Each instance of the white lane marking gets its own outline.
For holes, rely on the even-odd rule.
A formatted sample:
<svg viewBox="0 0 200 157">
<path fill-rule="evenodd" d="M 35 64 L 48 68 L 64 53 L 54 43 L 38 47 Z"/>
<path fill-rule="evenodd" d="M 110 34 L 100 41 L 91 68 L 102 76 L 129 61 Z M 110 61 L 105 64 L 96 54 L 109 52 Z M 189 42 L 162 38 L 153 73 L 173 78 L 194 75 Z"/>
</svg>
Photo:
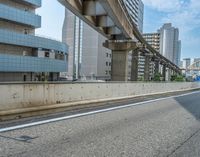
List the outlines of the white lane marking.
<svg viewBox="0 0 200 157">
<path fill-rule="evenodd" d="M 55 122 L 69 119 L 76 118 L 89 115 L 105 112 L 121 109 L 135 106 L 139 105 L 146 104 L 158 101 L 166 100 L 167 99 L 181 97 L 198 93 L 200 93 L 200 91 L 194 91 L 196 92 L 192 92 L 175 96 L 170 96 L 168 97 L 155 99 L 141 102 L 125 105 L 119 106 L 103 109 L 82 113 L 66 116 L 62 117 L 54 118 L 46 120 L 39 121 L 25 124 L 13 126 L 12 127 L 0 128 L 0 133 L 4 132 L 11 131 L 19 129 L 21 129 L 34 126 L 45 124 Z"/>
</svg>

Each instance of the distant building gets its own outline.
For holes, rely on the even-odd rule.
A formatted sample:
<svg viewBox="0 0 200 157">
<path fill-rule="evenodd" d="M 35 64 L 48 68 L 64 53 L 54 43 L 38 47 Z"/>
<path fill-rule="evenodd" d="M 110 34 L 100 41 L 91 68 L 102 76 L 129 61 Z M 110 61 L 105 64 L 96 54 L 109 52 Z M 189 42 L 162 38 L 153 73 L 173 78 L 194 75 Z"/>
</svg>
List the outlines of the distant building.
<svg viewBox="0 0 200 157">
<path fill-rule="evenodd" d="M 67 9 L 65 11 L 65 18 L 63 26 L 62 38 L 63 42 L 67 43 L 69 46 L 68 67 L 68 71 L 67 75 L 70 80 L 75 79 L 93 79 L 108 80 L 110 79 L 111 69 L 111 51 L 108 49 L 104 48 L 102 44 L 106 40 L 104 37 L 82 21 Z"/>
<path fill-rule="evenodd" d="M 67 68 L 66 56 L 67 54 L 67 45 L 58 41 L 53 40 L 41 37 L 35 36 L 35 29 L 41 27 L 41 17 L 35 14 L 35 10 L 41 6 L 41 0 L 1 0 L 0 3 L 0 81 L 38 81 L 51 80 L 49 81 L 58 80 L 59 72 L 65 72 Z"/>
<path fill-rule="evenodd" d="M 171 23 L 166 23 L 159 29 L 157 33 L 147 33 L 143 34 L 144 39 L 156 50 L 165 57 L 178 66 L 180 65 L 181 51 L 181 40 L 179 40 L 179 32 L 178 28 L 174 28 Z"/>
<path fill-rule="evenodd" d="M 197 62 L 199 62 L 200 60 L 200 58 L 194 58 L 194 63 Z"/>
<path fill-rule="evenodd" d="M 171 23 L 165 23 L 158 31 L 159 34 L 160 32 L 160 53 L 165 57 L 171 61 L 178 66 L 180 62 L 181 50 L 181 41 L 179 39 L 179 32 L 178 28 L 174 28 Z"/>
<path fill-rule="evenodd" d="M 183 67 L 184 69 L 188 69 L 188 68 L 191 64 L 191 58 L 184 58 L 183 61 Z"/>
</svg>

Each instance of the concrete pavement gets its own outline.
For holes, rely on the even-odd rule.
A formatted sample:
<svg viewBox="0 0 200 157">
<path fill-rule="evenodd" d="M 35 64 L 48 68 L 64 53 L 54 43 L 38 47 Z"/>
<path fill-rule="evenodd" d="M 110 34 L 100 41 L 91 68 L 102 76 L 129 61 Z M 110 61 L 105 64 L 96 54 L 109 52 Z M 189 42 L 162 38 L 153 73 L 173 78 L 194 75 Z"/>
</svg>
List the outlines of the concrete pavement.
<svg viewBox="0 0 200 157">
<path fill-rule="evenodd" d="M 200 92 L 179 97 L 156 101 L 141 105 L 124 108 L 107 112 L 100 113 L 46 124 L 27 128 L 8 132 L 0 133 L 0 157 L 14 156 L 19 157 L 40 157 L 55 157 L 59 156 L 68 157 L 74 156 L 75 157 L 121 157 L 125 156 L 132 157 L 175 156 L 196 157 L 200 156 L 200 124 L 199 120 L 200 116 L 200 105 L 199 100 L 200 96 Z"/>
</svg>

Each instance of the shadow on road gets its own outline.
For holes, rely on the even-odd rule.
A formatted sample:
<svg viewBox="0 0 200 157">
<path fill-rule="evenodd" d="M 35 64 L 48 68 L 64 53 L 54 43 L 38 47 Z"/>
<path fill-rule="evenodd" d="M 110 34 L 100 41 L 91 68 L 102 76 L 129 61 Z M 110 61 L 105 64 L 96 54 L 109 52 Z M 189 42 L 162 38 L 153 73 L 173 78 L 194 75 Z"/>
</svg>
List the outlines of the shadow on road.
<svg viewBox="0 0 200 157">
<path fill-rule="evenodd" d="M 200 90 L 199 93 L 191 94 L 193 95 L 189 95 L 182 97 L 178 97 L 174 99 L 184 108 L 189 112 L 198 120 L 200 120 Z"/>
</svg>

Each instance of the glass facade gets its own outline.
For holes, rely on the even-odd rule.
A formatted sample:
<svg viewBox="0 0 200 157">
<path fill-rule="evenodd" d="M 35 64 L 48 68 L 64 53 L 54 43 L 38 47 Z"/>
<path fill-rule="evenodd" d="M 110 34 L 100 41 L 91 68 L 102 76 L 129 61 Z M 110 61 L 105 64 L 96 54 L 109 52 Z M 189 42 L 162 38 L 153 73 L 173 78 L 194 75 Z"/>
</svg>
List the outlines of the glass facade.
<svg viewBox="0 0 200 157">
<path fill-rule="evenodd" d="M 67 64 L 66 59 L 64 60 L 57 60 L 48 58 L 30 57 L 26 56 L 8 55 L 4 54 L 0 54 L 0 71 L 3 72 L 59 72 L 66 71 L 67 69 Z"/>
<path fill-rule="evenodd" d="M 144 6 L 142 1 L 140 0 L 124 0 L 124 2 L 126 6 L 130 16 L 131 16 L 131 18 L 133 21 L 137 26 L 140 32 L 144 31 L 143 30 L 143 18 Z"/>
<path fill-rule="evenodd" d="M 24 25 L 28 25 L 34 27 L 34 28 L 38 28 L 41 27 L 41 17 L 31 12 L 26 12 L 28 11 L 18 9 L 11 7 L 10 7 L 6 5 L 0 4 L 0 18 L 6 20 L 8 20 L 13 22 L 20 23 Z"/>
<path fill-rule="evenodd" d="M 45 38 L 34 36 L 35 35 L 22 34 L 3 29 L 0 29 L 0 43 L 15 45 L 22 46 L 30 47 L 35 48 L 42 48 L 47 49 L 54 50 L 62 52 L 67 53 L 67 45 L 61 42 Z"/>
</svg>

